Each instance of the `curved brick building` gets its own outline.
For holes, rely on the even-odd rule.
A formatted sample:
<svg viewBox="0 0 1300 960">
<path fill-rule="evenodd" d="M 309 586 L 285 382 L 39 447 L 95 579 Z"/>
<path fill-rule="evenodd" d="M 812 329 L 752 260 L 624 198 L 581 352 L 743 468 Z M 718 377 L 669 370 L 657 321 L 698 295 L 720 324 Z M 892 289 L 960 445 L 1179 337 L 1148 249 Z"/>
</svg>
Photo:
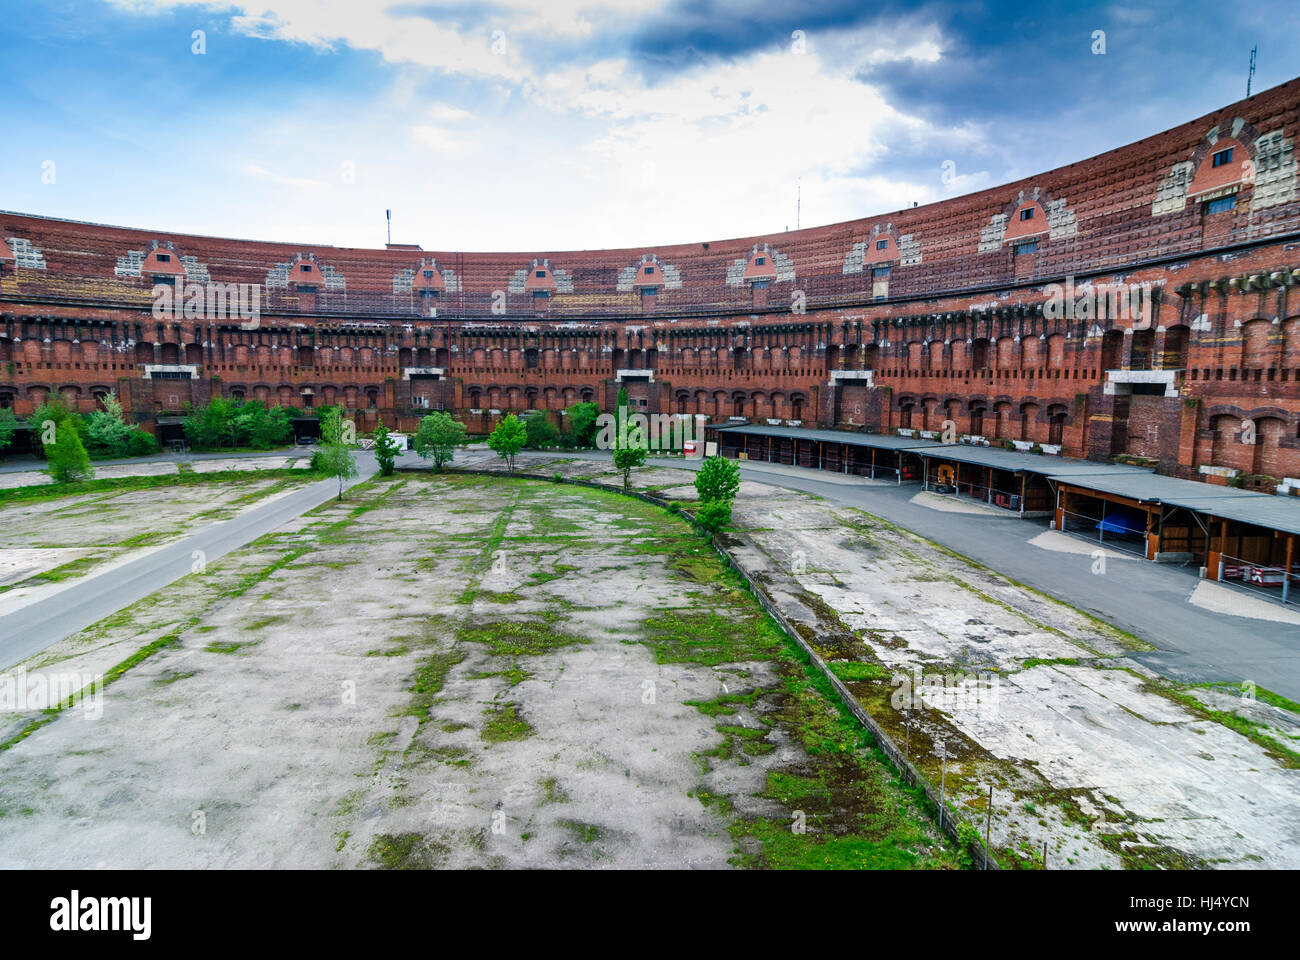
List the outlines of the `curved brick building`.
<svg viewBox="0 0 1300 960">
<path fill-rule="evenodd" d="M 301 407 L 341 401 L 364 429 L 379 416 L 406 429 L 428 409 L 448 409 L 480 432 L 505 410 L 561 409 L 584 398 L 609 406 L 621 382 L 639 410 L 889 432 L 938 430 L 949 419 L 963 435 L 1059 446 L 1064 454 L 1105 460 L 1121 454 L 1156 462 L 1163 472 L 1194 477 L 1211 465 L 1279 477 L 1300 475 L 1300 210 L 1295 143 L 1300 131 L 1300 79 L 1129 146 L 1027 179 L 947 201 L 819 228 L 742 239 L 585 252 L 466 253 L 397 245 L 381 250 L 221 239 L 0 213 L 0 404 L 26 414 L 53 392 L 86 411 L 111 390 L 138 421 L 167 435 L 184 408 L 221 394 Z M 171 286 L 174 310 L 159 310 L 158 288 Z"/>
</svg>

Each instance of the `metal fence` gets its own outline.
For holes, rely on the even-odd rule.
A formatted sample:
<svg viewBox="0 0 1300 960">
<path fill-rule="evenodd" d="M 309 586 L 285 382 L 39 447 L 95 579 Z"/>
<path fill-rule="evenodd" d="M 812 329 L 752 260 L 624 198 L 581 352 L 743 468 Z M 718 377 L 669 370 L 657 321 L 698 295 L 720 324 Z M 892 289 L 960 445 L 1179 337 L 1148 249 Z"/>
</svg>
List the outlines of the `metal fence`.
<svg viewBox="0 0 1300 960">
<path fill-rule="evenodd" d="M 1293 564 L 1289 573 L 1284 567 L 1269 565 L 1221 554 L 1217 578 L 1222 582 L 1246 588 L 1256 593 L 1284 603 L 1300 606 L 1300 563 Z"/>
<path fill-rule="evenodd" d="M 1145 530 L 1120 532 L 1103 530 L 1100 525 L 1104 517 L 1081 514 L 1062 509 L 1063 520 L 1062 531 L 1097 543 L 1111 549 L 1131 553 L 1143 558 L 1147 556 L 1147 542 Z"/>
</svg>

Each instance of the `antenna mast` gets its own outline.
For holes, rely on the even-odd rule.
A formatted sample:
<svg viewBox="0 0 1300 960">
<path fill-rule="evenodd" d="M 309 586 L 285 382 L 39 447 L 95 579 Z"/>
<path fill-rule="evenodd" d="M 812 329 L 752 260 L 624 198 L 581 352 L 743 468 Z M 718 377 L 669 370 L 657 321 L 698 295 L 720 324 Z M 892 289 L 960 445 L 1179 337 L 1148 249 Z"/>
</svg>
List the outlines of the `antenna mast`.
<svg viewBox="0 0 1300 960">
<path fill-rule="evenodd" d="M 1257 43 L 1252 49 L 1250 56 L 1250 62 L 1246 96 L 1251 97 L 1252 82 L 1256 71 L 1256 59 L 1258 47 Z"/>
</svg>

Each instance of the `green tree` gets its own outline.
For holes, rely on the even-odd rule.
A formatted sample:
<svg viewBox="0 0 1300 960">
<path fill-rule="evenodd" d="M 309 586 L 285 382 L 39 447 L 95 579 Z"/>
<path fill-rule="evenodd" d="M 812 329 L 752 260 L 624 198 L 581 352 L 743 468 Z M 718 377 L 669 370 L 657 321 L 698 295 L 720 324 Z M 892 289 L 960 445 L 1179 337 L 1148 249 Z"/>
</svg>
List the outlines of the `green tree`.
<svg viewBox="0 0 1300 960">
<path fill-rule="evenodd" d="M 338 478 L 338 501 L 342 499 L 344 482 L 358 475 L 358 469 L 351 452 L 347 446 L 341 443 L 322 444 L 312 458 L 312 466 L 327 477 Z"/>
<path fill-rule="evenodd" d="M 235 445 L 234 436 L 235 432 L 234 423 L 237 407 L 233 400 L 215 396 L 206 406 L 192 412 L 184 418 L 182 425 L 185 434 L 190 443 L 195 449 L 204 450 Z"/>
<path fill-rule="evenodd" d="M 138 427 L 132 427 L 127 437 L 127 455 L 135 457 L 144 456 L 157 452 L 160 448 L 160 443 L 154 435 Z"/>
<path fill-rule="evenodd" d="M 0 461 L 2 461 L 5 451 L 11 442 L 18 425 L 18 420 L 11 410 L 7 408 L 0 408 Z"/>
<path fill-rule="evenodd" d="M 380 419 L 374 433 L 374 449 L 381 476 L 390 476 L 394 473 L 395 465 L 395 458 L 399 451 L 399 445 L 392 440 L 386 428 Z"/>
<path fill-rule="evenodd" d="M 94 476 L 89 457 L 82 442 L 73 418 L 67 418 L 55 428 L 55 443 L 43 446 L 48 464 L 47 471 L 57 484 L 68 483 L 87 480 Z"/>
<path fill-rule="evenodd" d="M 525 421 L 526 443 L 526 448 L 540 450 L 555 446 L 559 441 L 559 432 L 548 412 L 542 411 L 535 413 Z"/>
<path fill-rule="evenodd" d="M 414 446 L 417 453 L 421 458 L 434 460 L 436 470 L 440 472 L 445 464 L 453 460 L 456 447 L 464 443 L 466 434 L 466 427 L 445 412 L 436 412 L 425 416 L 421 420 L 414 439 Z"/>
<path fill-rule="evenodd" d="M 615 467 L 623 473 L 623 485 L 625 490 L 630 487 L 630 473 L 633 468 L 642 466 L 646 461 L 648 452 L 645 446 L 637 445 L 617 446 L 612 454 Z"/>
<path fill-rule="evenodd" d="M 613 459 L 615 467 L 622 472 L 624 489 L 630 489 L 630 471 L 645 464 L 648 454 L 648 447 L 644 433 L 639 424 L 627 424 L 631 417 L 627 393 L 625 387 L 620 387 L 616 403 L 614 436 L 613 441 Z"/>
<path fill-rule="evenodd" d="M 85 447 L 92 456 L 111 457 L 126 456 L 129 452 L 129 440 L 133 427 L 125 422 L 120 403 L 115 395 L 110 393 L 102 401 L 103 409 L 94 411 L 84 416 Z"/>
<path fill-rule="evenodd" d="M 357 445 L 355 423 L 345 416 L 346 410 L 341 406 L 328 406 L 322 408 L 318 418 L 321 442 L 326 444 L 331 443 L 340 443 L 350 447 Z"/>
<path fill-rule="evenodd" d="M 512 413 L 503 418 L 490 435 L 488 441 L 489 447 L 506 460 L 509 472 L 513 472 L 514 458 L 523 447 L 527 439 L 525 425 Z"/>
<path fill-rule="evenodd" d="M 694 481 L 699 498 L 702 503 L 718 501 L 732 502 L 737 494 L 740 483 L 739 463 L 717 456 L 705 459 Z"/>
<path fill-rule="evenodd" d="M 700 526 L 711 533 L 719 531 L 731 522 L 732 508 L 732 501 L 715 500 L 701 503 L 695 511 L 695 519 Z"/>
<path fill-rule="evenodd" d="M 42 403 L 27 419 L 28 425 L 42 445 L 42 451 L 54 443 L 58 429 L 67 421 L 79 426 L 76 415 L 66 406 L 61 397 L 54 395 Z"/>
<path fill-rule="evenodd" d="M 566 411 L 565 424 L 572 446 L 585 449 L 594 447 L 598 428 L 597 421 L 599 414 L 599 407 L 594 402 L 580 402 L 569 407 Z"/>
</svg>

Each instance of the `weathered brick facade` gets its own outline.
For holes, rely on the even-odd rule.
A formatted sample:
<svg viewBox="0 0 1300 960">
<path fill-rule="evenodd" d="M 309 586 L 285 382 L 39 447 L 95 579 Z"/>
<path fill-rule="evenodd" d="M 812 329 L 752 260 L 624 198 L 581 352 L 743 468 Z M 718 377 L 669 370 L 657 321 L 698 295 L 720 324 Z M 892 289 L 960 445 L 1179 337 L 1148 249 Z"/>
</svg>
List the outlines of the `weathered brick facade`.
<svg viewBox="0 0 1300 960">
<path fill-rule="evenodd" d="M 621 382 L 643 411 L 799 421 L 807 425 L 940 430 L 947 419 L 962 433 L 1063 447 L 1063 453 L 1105 459 L 1121 454 L 1152 459 L 1163 471 L 1191 477 L 1208 464 L 1279 477 L 1300 475 L 1300 197 L 1293 144 L 1300 131 L 1300 79 L 1129 146 L 1006 186 L 877 217 L 759 238 L 596 252 L 469 253 L 315 247 L 164 234 L 0 212 L 0 403 L 26 414 L 52 391 L 87 410 L 108 390 L 144 425 L 220 394 L 297 406 L 342 402 L 365 428 L 378 417 L 406 429 L 427 409 L 449 409 L 481 432 L 503 411 L 563 407 L 585 398 L 609 407 Z M 175 318 L 154 316 L 155 284 L 178 283 L 181 294 L 215 284 L 257 285 L 259 317 L 179 310 Z M 1120 291 L 1149 295 L 1139 317 L 1113 298 Z"/>
</svg>

